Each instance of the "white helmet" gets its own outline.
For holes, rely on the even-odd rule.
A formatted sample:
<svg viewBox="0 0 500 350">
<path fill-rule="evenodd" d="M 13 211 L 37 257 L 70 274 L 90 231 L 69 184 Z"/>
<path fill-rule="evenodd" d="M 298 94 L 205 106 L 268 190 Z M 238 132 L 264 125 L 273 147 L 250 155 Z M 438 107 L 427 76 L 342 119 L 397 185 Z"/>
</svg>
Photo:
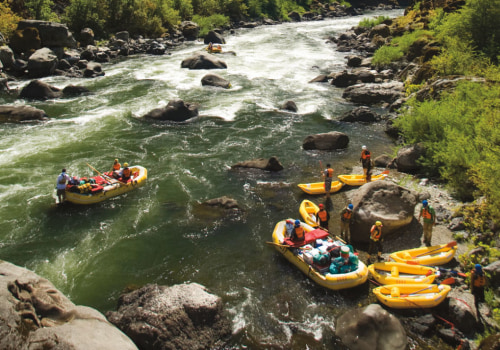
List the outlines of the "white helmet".
<svg viewBox="0 0 500 350">
<path fill-rule="evenodd" d="M 366 150 L 367 148 L 364 144 L 362 147 L 362 150 Z"/>
</svg>

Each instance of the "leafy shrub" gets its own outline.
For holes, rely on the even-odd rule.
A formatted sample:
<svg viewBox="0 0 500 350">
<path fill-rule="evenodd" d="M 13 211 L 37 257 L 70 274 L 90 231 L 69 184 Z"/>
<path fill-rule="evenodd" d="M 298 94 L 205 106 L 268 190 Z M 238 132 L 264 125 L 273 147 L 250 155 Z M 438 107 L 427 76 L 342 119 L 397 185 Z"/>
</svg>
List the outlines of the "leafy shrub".
<svg viewBox="0 0 500 350">
<path fill-rule="evenodd" d="M 0 2 L 0 32 L 4 34 L 6 37 L 10 37 L 17 27 L 17 24 L 22 18 L 16 15 L 11 9 L 9 5 L 11 4 L 12 0 L 8 0 L 6 1 Z"/>
<path fill-rule="evenodd" d="M 197 15 L 193 16 L 193 21 L 199 25 L 200 29 L 199 36 L 204 37 L 211 30 L 215 28 L 224 26 L 229 23 L 229 18 L 223 15 L 217 14 L 219 15 L 213 15 L 208 17 L 204 17 Z"/>
<path fill-rule="evenodd" d="M 55 3 L 51 0 L 26 0 L 24 3 L 31 17 L 37 20 L 52 21 L 59 21 L 57 14 L 52 11 L 51 8 Z"/>
<path fill-rule="evenodd" d="M 390 46 L 384 45 L 386 46 L 382 46 L 375 51 L 372 61 L 373 64 L 380 67 L 387 65 L 402 58 L 404 55 L 403 51 L 398 47 L 394 46 Z"/>
<path fill-rule="evenodd" d="M 431 35 L 432 34 L 428 31 L 424 30 L 414 30 L 416 31 L 409 32 L 405 32 L 404 35 L 397 37 L 393 38 L 391 42 L 392 45 L 398 46 L 401 50 L 402 52 L 406 54 L 411 45 L 420 38 L 423 37 L 430 37 Z"/>
<path fill-rule="evenodd" d="M 390 19 L 389 17 L 385 16 L 379 16 L 375 18 L 365 18 L 359 22 L 358 26 L 361 27 L 371 28 L 379 24 L 380 24 L 386 20 Z"/>
</svg>

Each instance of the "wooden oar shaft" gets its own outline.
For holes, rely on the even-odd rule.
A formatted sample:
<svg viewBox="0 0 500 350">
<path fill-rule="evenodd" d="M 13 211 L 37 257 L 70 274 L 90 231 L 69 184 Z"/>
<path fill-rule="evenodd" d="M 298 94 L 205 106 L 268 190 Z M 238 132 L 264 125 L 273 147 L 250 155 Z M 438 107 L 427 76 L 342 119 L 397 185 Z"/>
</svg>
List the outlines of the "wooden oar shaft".
<svg viewBox="0 0 500 350">
<path fill-rule="evenodd" d="M 110 177 L 107 175 L 101 173 L 96 169 L 92 166 L 90 164 L 86 163 L 88 166 L 100 176 L 104 178 L 104 179 L 107 178 L 110 180 L 114 180 L 112 181 L 108 181 L 108 183 L 119 183 L 117 184 L 121 185 L 119 181 Z"/>
</svg>

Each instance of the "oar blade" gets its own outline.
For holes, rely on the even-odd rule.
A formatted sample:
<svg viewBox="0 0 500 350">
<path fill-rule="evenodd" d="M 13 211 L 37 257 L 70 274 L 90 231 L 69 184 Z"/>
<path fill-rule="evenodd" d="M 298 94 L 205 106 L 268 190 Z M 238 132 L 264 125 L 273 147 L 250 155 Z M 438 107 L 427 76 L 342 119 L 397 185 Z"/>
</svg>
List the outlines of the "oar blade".
<svg viewBox="0 0 500 350">
<path fill-rule="evenodd" d="M 454 279 L 456 278 L 451 277 L 447 278 L 441 282 L 439 283 L 442 284 L 451 285 L 455 284 L 456 280 Z"/>
</svg>

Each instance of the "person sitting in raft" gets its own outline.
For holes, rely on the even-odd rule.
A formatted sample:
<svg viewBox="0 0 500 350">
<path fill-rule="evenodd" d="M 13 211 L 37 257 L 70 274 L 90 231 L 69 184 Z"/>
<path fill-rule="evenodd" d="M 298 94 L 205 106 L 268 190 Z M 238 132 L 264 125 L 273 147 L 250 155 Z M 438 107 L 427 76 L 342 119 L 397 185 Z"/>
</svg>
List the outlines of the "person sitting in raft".
<svg viewBox="0 0 500 350">
<path fill-rule="evenodd" d="M 355 271 L 358 267 L 358 263 L 359 261 L 357 256 L 353 254 L 348 246 L 341 246 L 340 257 L 333 259 L 329 269 L 331 274 L 336 274 L 341 273 L 341 274 L 350 272 Z"/>
<path fill-rule="evenodd" d="M 120 173 L 121 181 L 126 183 L 131 177 L 131 171 L 129 167 L 128 168 L 128 163 L 124 163 L 124 167 Z"/>
<path fill-rule="evenodd" d="M 112 167 L 110 173 L 111 171 L 112 177 L 118 179 L 120 177 L 120 173 L 121 165 L 118 161 L 118 159 L 115 159 Z"/>
<path fill-rule="evenodd" d="M 289 219 L 287 219 L 285 224 L 286 228 L 286 233 L 285 237 L 288 238 L 290 238 L 292 235 L 294 228 L 294 224 L 293 220 Z"/>
<path fill-rule="evenodd" d="M 211 51 L 213 49 L 213 45 L 211 41 L 208 46 L 208 50 Z"/>
<path fill-rule="evenodd" d="M 294 229 L 292 233 L 291 240 L 294 242 L 300 242 L 305 240 L 305 233 L 304 229 L 301 225 L 299 220 L 296 220 Z"/>
</svg>

